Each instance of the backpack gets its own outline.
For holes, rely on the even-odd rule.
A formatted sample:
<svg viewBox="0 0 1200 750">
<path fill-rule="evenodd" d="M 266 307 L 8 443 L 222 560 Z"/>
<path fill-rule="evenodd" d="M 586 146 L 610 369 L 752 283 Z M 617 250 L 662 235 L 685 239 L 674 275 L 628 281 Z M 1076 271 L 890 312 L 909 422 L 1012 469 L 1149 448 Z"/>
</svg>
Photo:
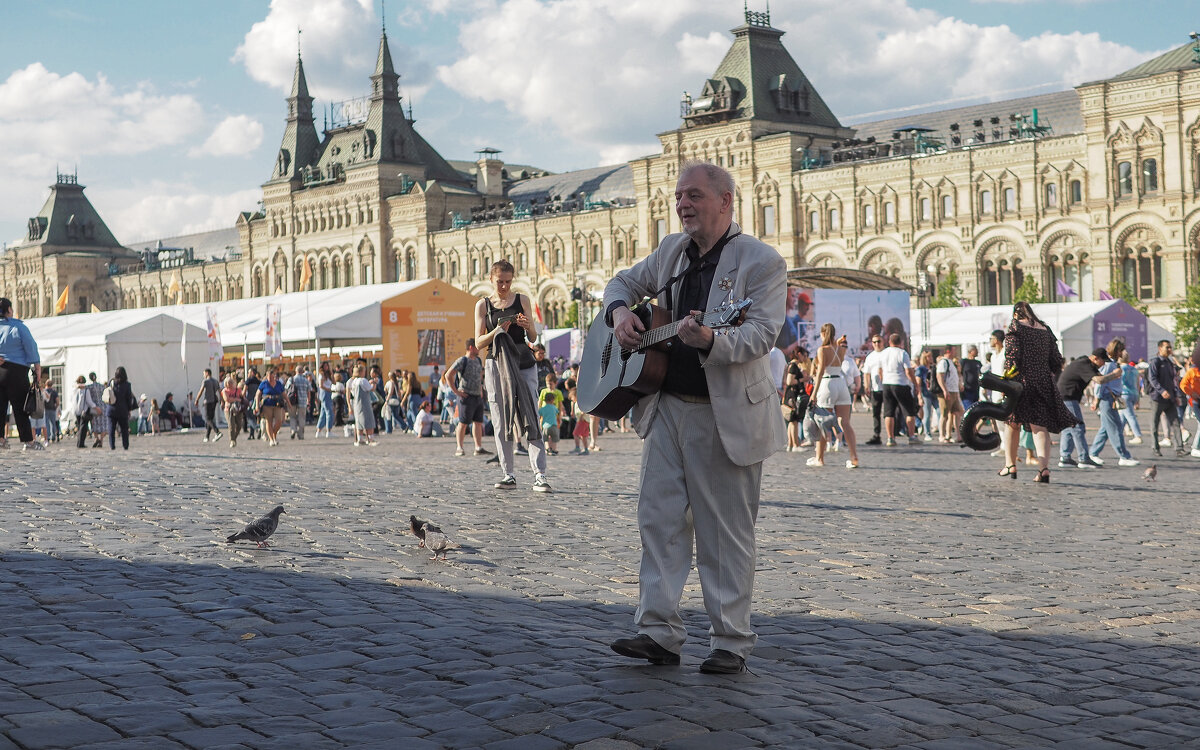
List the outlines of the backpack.
<svg viewBox="0 0 1200 750">
<path fill-rule="evenodd" d="M 298 393 L 295 384 L 295 379 L 293 378 L 288 380 L 288 384 L 285 388 L 285 396 L 289 404 L 293 406 L 297 406 L 299 402 L 298 399 Z"/>
<path fill-rule="evenodd" d="M 1187 370 L 1180 383 L 1180 387 L 1183 392 L 1190 397 L 1195 398 L 1200 398 L 1200 368 L 1192 367 Z"/>
</svg>

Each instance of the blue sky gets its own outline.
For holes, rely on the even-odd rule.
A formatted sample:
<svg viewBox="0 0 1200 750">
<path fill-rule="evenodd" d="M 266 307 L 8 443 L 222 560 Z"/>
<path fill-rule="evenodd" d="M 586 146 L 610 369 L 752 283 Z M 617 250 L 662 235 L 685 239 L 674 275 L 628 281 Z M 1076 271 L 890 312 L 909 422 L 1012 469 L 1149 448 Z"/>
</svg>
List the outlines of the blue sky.
<svg viewBox="0 0 1200 750">
<path fill-rule="evenodd" d="M 379 40 L 380 0 L 213 0 L 167 3 L 149 0 L 31 0 L 4 3 L 5 42 L 0 47 L 0 157 L 9 169 L 0 186 L 0 238 L 12 241 L 22 237 L 26 218 L 37 212 L 58 169 L 79 171 L 80 180 L 120 241 L 129 242 L 232 225 L 239 210 L 254 210 L 278 147 L 296 52 L 298 25 L 307 77 L 320 113 L 331 101 L 366 95 Z M 505 160 L 559 171 L 611 163 L 657 151 L 656 133 L 677 127 L 679 94 L 698 90 L 730 45 L 728 30 L 742 22 L 740 0 L 388 0 L 385 22 L 403 93 L 413 103 L 418 129 L 447 159 L 468 159 L 483 145 L 499 148 Z M 1119 72 L 1188 40 L 1194 5 L 1178 0 L 1138 3 L 1111 0 L 773 0 L 772 24 L 788 33 L 783 41 L 838 117 L 847 123 L 921 104 L 1010 98 L 1065 88 Z M 751 0 L 751 10 L 764 8 L 764 0 Z"/>
</svg>

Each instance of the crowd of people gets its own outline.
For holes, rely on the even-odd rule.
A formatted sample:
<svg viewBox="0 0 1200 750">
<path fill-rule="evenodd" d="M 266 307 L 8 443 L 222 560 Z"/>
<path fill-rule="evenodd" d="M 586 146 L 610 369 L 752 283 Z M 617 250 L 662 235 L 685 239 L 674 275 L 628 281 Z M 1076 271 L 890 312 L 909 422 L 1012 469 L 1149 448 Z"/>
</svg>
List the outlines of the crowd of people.
<svg viewBox="0 0 1200 750">
<path fill-rule="evenodd" d="M 814 356 L 798 343 L 771 352 L 772 366 L 787 430 L 787 451 L 815 450 L 807 465 L 824 467 L 828 450 L 848 450 L 847 468 L 858 467 L 857 439 L 848 417 L 854 408 L 872 413 L 873 433 L 864 445 L 893 447 L 904 437 L 911 446 L 929 442 L 963 444 L 959 429 L 966 410 L 982 399 L 997 401 L 1003 397 L 982 387 L 983 374 L 1015 371 L 1026 390 L 1015 415 L 1001 430 L 1002 446 L 995 454 L 1007 457 L 1001 476 L 1017 476 L 1017 452 L 1025 451 L 1025 463 L 1038 466 L 1038 481 L 1048 481 L 1052 434 L 1060 434 L 1058 468 L 1093 468 L 1105 464 L 1099 453 L 1111 443 L 1119 467 L 1140 465 L 1128 447 L 1144 444 L 1138 409 L 1147 400 L 1151 408 L 1151 450 L 1156 457 L 1169 448 L 1178 456 L 1200 456 L 1200 354 L 1177 356 L 1170 341 L 1159 341 L 1157 354 L 1148 360 L 1133 361 L 1120 338 L 1068 363 L 1063 359 L 1052 331 L 1035 315 L 1030 304 L 1017 303 L 1010 327 L 993 331 L 983 358 L 974 344 L 960 357 L 957 346 L 922 350 L 915 360 L 909 355 L 903 333 L 874 334 L 868 339 L 873 351 L 856 358 L 848 349 L 845 335 L 838 339 L 831 323 L 821 327 L 822 344 Z M 1089 444 L 1083 412 L 1093 411 L 1101 425 Z M 1188 415 L 1197 423 L 1190 432 L 1181 428 Z"/>
</svg>

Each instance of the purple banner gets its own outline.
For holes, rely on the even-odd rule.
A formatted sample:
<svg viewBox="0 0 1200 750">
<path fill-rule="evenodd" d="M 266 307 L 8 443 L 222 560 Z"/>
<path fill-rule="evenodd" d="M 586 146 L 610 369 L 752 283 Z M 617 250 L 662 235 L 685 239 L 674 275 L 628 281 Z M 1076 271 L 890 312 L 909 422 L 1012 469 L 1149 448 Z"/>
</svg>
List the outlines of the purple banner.
<svg viewBox="0 0 1200 750">
<path fill-rule="evenodd" d="M 1113 338 L 1120 338 L 1124 340 L 1131 361 L 1136 361 L 1147 357 L 1147 318 L 1123 300 L 1117 300 L 1113 304 L 1099 312 L 1093 318 L 1093 347 L 1106 347 Z"/>
</svg>

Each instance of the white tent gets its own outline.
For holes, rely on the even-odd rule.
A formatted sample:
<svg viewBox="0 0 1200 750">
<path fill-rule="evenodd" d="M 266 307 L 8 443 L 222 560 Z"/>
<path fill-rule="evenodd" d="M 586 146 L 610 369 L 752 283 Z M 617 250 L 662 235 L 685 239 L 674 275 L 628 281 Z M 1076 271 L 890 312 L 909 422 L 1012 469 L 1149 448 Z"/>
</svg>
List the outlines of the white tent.
<svg viewBox="0 0 1200 750">
<path fill-rule="evenodd" d="M 1132 359 L 1152 357 L 1160 339 L 1174 340 L 1174 335 L 1134 309 L 1121 299 L 1104 301 L 1034 304 L 1034 311 L 1058 336 L 1063 354 L 1069 359 L 1086 354 L 1117 336 L 1125 337 Z M 981 353 L 986 351 L 991 330 L 1007 328 L 1012 319 L 1012 305 L 939 308 L 927 310 L 930 330 L 927 335 L 923 327 L 923 317 L 926 311 L 914 308 L 910 312 L 911 350 L 915 353 L 926 347 L 962 346 L 977 345 Z"/>
<path fill-rule="evenodd" d="M 265 297 L 58 316 L 25 320 L 40 348 L 44 366 L 64 366 L 64 378 L 72 384 L 77 375 L 95 371 L 100 378 L 110 377 L 116 366 L 124 365 L 136 390 L 158 398 L 170 390 L 178 395 L 177 402 L 200 383 L 202 369 L 210 365 L 207 338 L 208 308 L 213 307 L 225 351 L 241 351 L 243 347 L 263 348 L 267 304 L 281 305 L 281 336 L 286 350 L 311 352 L 315 343 L 326 349 L 331 346 L 380 347 L 382 333 L 381 302 L 432 283 L 422 280 L 273 295 Z M 187 373 L 180 359 L 181 317 L 188 324 Z"/>
<path fill-rule="evenodd" d="M 153 309 L 136 309 L 25 320 L 38 345 L 43 367 L 62 366 L 64 382 L 59 384 L 61 393 L 70 394 L 76 377 L 95 371 L 100 381 L 108 380 L 118 366 L 124 366 L 136 392 L 160 399 L 168 392 L 176 393 L 178 403 L 189 389 L 187 381 L 196 379 L 186 375 L 181 358 L 181 339 L 184 325 L 179 319 Z M 186 351 L 190 369 L 197 371 L 204 367 L 208 356 L 205 329 L 188 325 Z"/>
<path fill-rule="evenodd" d="M 431 282 L 417 281 L 377 284 L 318 291 L 298 292 L 246 299 L 183 305 L 183 317 L 189 323 L 207 331 L 207 307 L 213 307 L 216 312 L 223 345 L 227 351 L 239 350 L 245 345 L 261 349 L 265 339 L 266 305 L 279 304 L 281 309 L 280 333 L 286 349 L 295 349 L 307 343 L 310 351 L 315 339 L 323 346 L 380 345 L 382 333 L 380 303 Z M 167 313 L 178 311 L 178 307 L 158 308 Z"/>
</svg>

